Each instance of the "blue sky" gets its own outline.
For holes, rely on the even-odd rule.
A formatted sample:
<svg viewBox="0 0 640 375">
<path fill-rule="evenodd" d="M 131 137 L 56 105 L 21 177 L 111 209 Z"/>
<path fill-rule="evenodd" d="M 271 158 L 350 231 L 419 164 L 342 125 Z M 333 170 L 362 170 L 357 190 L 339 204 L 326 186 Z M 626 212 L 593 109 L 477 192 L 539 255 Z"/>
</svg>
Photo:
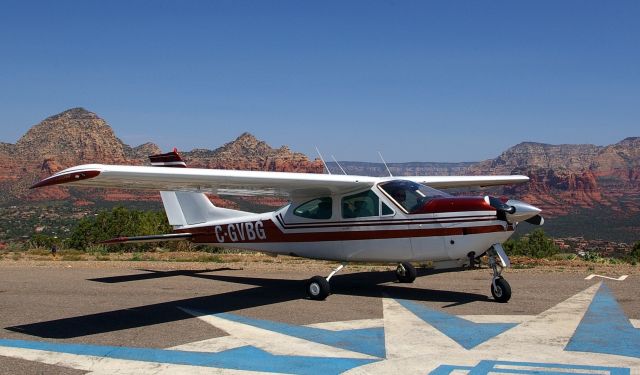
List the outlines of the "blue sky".
<svg viewBox="0 0 640 375">
<path fill-rule="evenodd" d="M 0 141 L 14 143 L 30 126 L 65 109 L 82 106 L 106 119 L 121 139 L 132 146 L 151 140 L 166 149 L 216 148 L 247 130 L 275 147 L 285 144 L 314 158 L 315 146 L 341 160 L 375 161 L 380 150 L 388 161 L 474 161 L 493 157 L 520 141 L 609 144 L 640 132 L 640 1 L 258 1 L 1 1 L 0 6 Z"/>
</svg>

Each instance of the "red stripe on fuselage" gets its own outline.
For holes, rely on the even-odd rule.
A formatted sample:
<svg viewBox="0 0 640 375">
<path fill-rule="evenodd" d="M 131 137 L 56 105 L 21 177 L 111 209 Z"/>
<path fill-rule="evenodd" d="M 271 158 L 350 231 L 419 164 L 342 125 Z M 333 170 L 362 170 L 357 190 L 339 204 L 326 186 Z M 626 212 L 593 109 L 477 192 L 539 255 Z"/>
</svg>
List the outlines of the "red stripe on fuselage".
<svg viewBox="0 0 640 375">
<path fill-rule="evenodd" d="M 499 224 L 482 226 L 474 226 L 454 228 L 391 229 L 339 231 L 333 232 L 285 233 L 271 220 L 258 221 L 193 228 L 183 230 L 193 234 L 192 241 L 198 243 L 263 243 L 286 242 L 318 242 L 387 239 L 417 237 L 450 236 L 499 232 L 507 231 L 504 226 Z M 251 229 L 245 226 L 249 223 Z"/>
</svg>

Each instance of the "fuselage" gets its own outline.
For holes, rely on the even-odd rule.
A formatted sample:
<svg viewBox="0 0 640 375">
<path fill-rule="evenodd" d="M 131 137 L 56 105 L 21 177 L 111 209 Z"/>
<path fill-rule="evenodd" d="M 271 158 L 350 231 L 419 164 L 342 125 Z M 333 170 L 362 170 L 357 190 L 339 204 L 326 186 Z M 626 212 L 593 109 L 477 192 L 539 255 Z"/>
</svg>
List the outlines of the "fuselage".
<svg viewBox="0 0 640 375">
<path fill-rule="evenodd" d="M 272 212 L 210 222 L 183 228 L 179 232 L 193 233 L 192 241 L 226 247 L 346 262 L 359 261 L 391 262 L 414 261 L 466 261 L 470 252 L 479 255 L 496 243 L 502 243 L 513 234 L 514 225 L 498 218 L 497 211 L 484 197 L 452 197 L 445 194 L 430 197 L 418 195 L 411 207 L 394 199 L 391 189 L 380 184 L 369 189 L 340 195 L 297 197 L 288 205 Z"/>
</svg>

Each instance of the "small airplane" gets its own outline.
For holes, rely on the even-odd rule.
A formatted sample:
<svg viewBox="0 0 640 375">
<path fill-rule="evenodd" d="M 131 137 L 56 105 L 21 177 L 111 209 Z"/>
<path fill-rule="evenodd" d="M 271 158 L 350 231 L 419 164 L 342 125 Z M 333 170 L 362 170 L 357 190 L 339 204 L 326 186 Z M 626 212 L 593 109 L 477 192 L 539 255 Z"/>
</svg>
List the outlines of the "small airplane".
<svg viewBox="0 0 640 375">
<path fill-rule="evenodd" d="M 151 166 L 134 166 L 90 164 L 68 168 L 38 182 L 31 189 L 60 184 L 72 186 L 159 190 L 169 223 L 175 230 L 170 234 L 115 238 L 105 243 L 148 242 L 182 240 L 231 248 L 341 262 L 327 277 L 315 276 L 306 282 L 306 293 L 312 300 L 324 300 L 330 293 L 330 279 L 349 262 L 390 262 L 398 264 L 395 273 L 399 282 L 412 283 L 418 274 L 411 262 L 431 261 L 435 269 L 458 270 L 464 267 L 475 267 L 485 254 L 492 270 L 491 293 L 497 302 L 507 302 L 511 296 L 510 284 L 500 274 L 511 264 L 501 244 L 512 235 L 518 222 L 526 221 L 540 226 L 544 222 L 539 209 L 522 201 L 488 196 L 452 196 L 436 188 L 484 187 L 527 182 L 529 177 L 517 175 L 497 176 L 427 176 L 377 177 L 346 175 L 226 170 L 188 168 L 176 149 L 168 153 L 150 156 Z M 272 212 L 255 213 L 216 207 L 204 193 L 257 196 L 274 195 L 288 197 L 290 203 Z"/>
</svg>

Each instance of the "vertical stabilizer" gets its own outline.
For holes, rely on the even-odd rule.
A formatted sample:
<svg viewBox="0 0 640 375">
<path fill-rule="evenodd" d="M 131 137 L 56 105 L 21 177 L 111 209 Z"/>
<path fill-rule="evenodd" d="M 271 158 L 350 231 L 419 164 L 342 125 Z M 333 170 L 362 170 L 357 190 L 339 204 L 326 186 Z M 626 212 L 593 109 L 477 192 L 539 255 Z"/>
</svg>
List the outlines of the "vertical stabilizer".
<svg viewBox="0 0 640 375">
<path fill-rule="evenodd" d="M 252 213 L 216 207 L 204 193 L 165 191 L 160 191 L 160 193 L 169 223 L 175 228 L 179 228 L 187 226 L 201 224 L 206 222 L 242 216 L 250 215 Z M 150 161 L 153 166 L 168 167 L 186 168 L 186 164 L 175 148 L 172 152 L 149 156 Z"/>
</svg>

